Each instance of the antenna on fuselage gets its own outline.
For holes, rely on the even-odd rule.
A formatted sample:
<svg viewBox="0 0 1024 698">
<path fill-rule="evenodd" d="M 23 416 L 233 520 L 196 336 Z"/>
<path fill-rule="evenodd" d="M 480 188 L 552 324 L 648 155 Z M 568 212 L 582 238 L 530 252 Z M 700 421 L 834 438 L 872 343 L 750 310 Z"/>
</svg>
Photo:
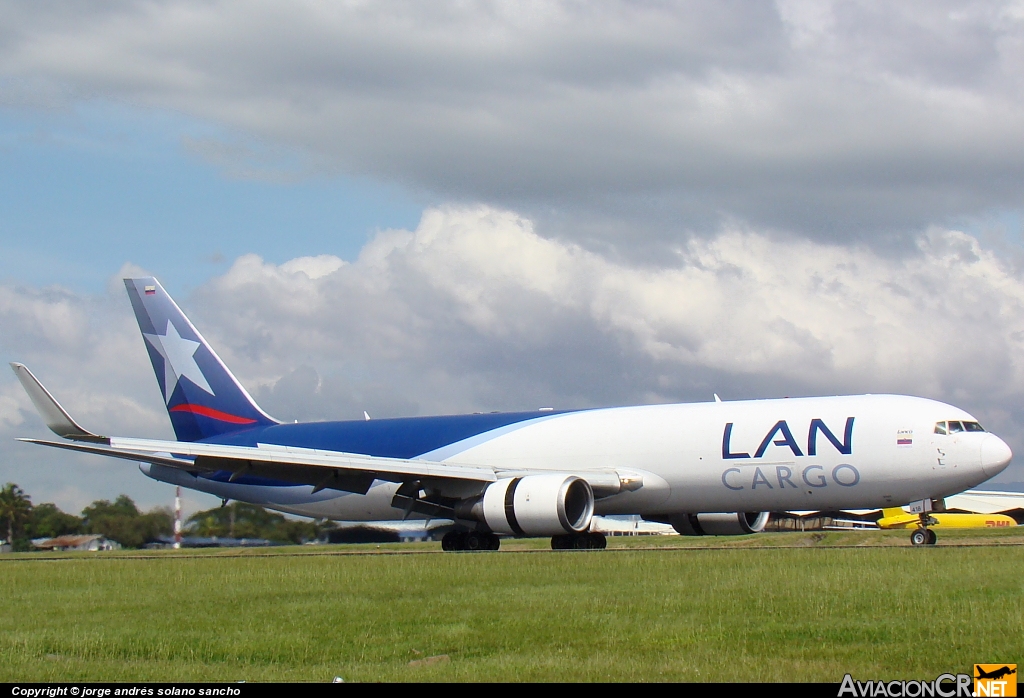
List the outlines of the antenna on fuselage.
<svg viewBox="0 0 1024 698">
<path fill-rule="evenodd" d="M 719 397 L 717 393 L 715 393 L 713 394 L 714 398 L 714 401 L 717 403 L 721 403 L 722 401 L 720 397 Z"/>
</svg>

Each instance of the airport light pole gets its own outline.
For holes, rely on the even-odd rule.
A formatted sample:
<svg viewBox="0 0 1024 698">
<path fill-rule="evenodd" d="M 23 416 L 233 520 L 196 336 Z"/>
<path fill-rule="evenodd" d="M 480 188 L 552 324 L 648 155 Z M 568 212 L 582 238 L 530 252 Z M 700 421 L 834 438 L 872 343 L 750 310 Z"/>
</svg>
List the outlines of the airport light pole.
<svg viewBox="0 0 1024 698">
<path fill-rule="evenodd" d="M 182 536 L 181 507 L 181 486 L 176 486 L 175 505 L 174 528 L 174 539 L 173 548 L 177 550 L 181 548 Z"/>
</svg>

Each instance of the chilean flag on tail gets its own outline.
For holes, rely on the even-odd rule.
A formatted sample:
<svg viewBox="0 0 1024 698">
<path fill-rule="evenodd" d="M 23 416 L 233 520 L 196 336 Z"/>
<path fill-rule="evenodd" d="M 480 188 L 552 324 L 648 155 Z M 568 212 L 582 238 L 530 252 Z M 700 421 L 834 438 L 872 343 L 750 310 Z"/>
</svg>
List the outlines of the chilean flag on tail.
<svg viewBox="0 0 1024 698">
<path fill-rule="evenodd" d="M 269 426 L 279 423 L 264 412 L 241 385 L 158 282 L 152 277 L 124 280 L 141 331 L 178 441 L 197 441 L 250 428 Z"/>
</svg>

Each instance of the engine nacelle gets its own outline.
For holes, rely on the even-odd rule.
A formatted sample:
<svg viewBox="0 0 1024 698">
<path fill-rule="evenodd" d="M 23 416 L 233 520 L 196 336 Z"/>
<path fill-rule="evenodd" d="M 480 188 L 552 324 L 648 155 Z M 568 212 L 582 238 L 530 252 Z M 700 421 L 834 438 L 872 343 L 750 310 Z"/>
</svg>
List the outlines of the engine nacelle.
<svg viewBox="0 0 1024 698">
<path fill-rule="evenodd" d="M 737 513 L 717 513 L 683 514 L 671 517 L 670 522 L 674 529 L 682 535 L 690 536 L 711 535 L 742 535 L 756 533 L 763 530 L 769 518 L 769 512 L 741 512 Z"/>
<path fill-rule="evenodd" d="M 518 536 L 550 536 L 588 531 L 594 510 L 594 494 L 588 482 L 576 476 L 561 474 L 546 474 L 499 480 L 488 486 L 483 495 L 480 513 L 484 522 L 493 532 Z"/>
</svg>

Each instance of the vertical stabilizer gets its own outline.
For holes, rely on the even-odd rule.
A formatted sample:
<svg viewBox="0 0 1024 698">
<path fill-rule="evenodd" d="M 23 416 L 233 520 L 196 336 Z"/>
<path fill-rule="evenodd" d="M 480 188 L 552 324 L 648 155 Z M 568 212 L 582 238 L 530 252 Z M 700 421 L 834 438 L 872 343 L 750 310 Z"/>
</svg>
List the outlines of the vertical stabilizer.
<svg viewBox="0 0 1024 698">
<path fill-rule="evenodd" d="M 197 441 L 223 434 L 277 423 L 258 406 L 154 277 L 124 279 L 124 281 L 178 441 Z"/>
</svg>

